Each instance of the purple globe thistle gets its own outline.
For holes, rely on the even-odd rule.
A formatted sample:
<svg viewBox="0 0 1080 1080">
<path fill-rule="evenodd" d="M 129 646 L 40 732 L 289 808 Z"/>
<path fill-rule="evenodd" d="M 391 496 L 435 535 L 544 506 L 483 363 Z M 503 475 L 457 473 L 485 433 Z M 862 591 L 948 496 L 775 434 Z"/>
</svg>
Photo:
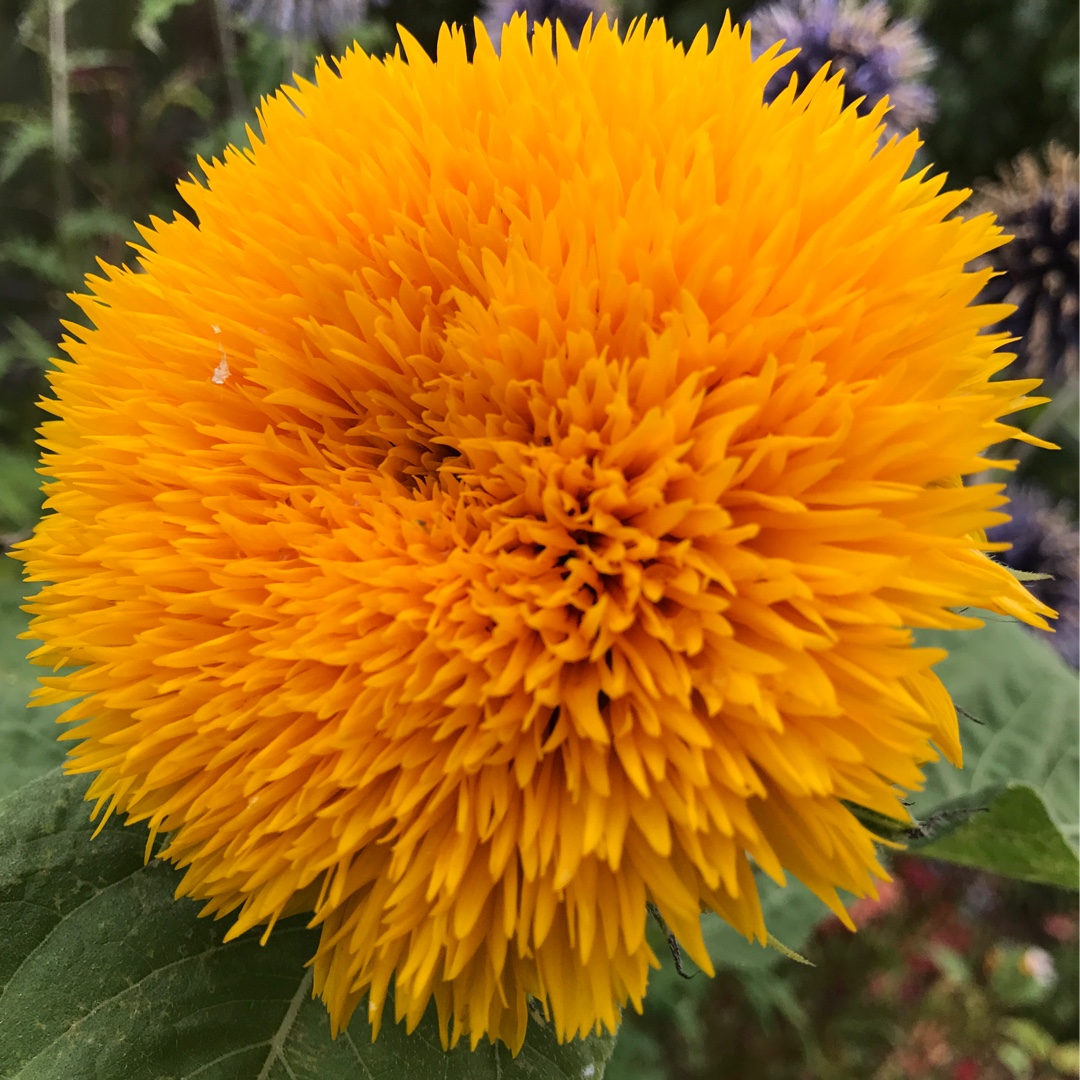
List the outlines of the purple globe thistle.
<svg viewBox="0 0 1080 1080">
<path fill-rule="evenodd" d="M 223 0 L 224 7 L 246 20 L 259 23 L 281 36 L 300 38 L 331 37 L 341 30 L 358 24 L 365 18 L 369 0 Z"/>
<path fill-rule="evenodd" d="M 872 0 L 864 5 L 856 0 L 785 0 L 756 8 L 750 16 L 755 52 L 759 54 L 778 41 L 784 40 L 787 47 L 800 49 L 799 53 L 774 75 L 765 90 L 766 101 L 772 101 L 788 84 L 794 73 L 801 88 L 828 62 L 831 71 L 842 70 L 846 105 L 863 99 L 858 112 L 867 113 L 886 95 L 892 107 L 886 121 L 888 133 L 903 135 L 934 118 L 936 100 L 933 91 L 921 80 L 932 64 L 933 56 L 912 19 L 890 20 L 891 13 L 884 0 Z"/>
<path fill-rule="evenodd" d="M 1000 182 L 983 184 L 978 190 L 977 209 L 992 211 L 1013 241 L 989 254 L 983 262 L 1000 272 L 986 286 L 980 298 L 983 302 L 1001 302 L 1016 305 L 1016 311 L 1001 322 L 1000 328 L 1021 339 L 1014 347 L 1025 374 L 1060 382 L 1078 371 L 1078 251 L 1080 247 L 1080 165 L 1076 155 L 1054 144 L 1045 151 L 1045 166 L 1031 153 L 1024 154 L 1000 173 Z"/>
<path fill-rule="evenodd" d="M 488 0 L 484 22 L 493 41 L 497 44 L 501 36 L 501 29 L 516 13 L 525 13 L 530 29 L 545 21 L 558 21 L 562 23 L 571 41 L 576 45 L 590 16 L 595 24 L 605 14 L 611 22 L 617 13 L 614 3 L 609 0 Z"/>
<path fill-rule="evenodd" d="M 988 539 L 995 542 L 1008 541 L 1013 547 L 996 557 L 1014 570 L 1050 574 L 1052 579 L 1028 583 L 1030 590 L 1040 599 L 1059 611 L 1052 643 L 1063 658 L 1075 668 L 1080 666 L 1080 583 L 1078 569 L 1080 558 L 1080 538 L 1077 529 L 1041 489 L 1020 487 L 1009 491 L 1011 521 L 987 530 Z"/>
</svg>

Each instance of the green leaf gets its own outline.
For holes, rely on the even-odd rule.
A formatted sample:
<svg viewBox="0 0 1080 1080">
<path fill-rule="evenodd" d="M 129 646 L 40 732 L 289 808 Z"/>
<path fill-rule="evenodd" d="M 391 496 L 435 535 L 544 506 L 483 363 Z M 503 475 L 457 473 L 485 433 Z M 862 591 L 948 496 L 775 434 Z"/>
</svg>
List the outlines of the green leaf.
<svg viewBox="0 0 1080 1080">
<path fill-rule="evenodd" d="M 1 328 L 8 340 L 0 344 L 0 373 L 9 370 L 16 364 L 25 363 L 43 370 L 49 368 L 56 350 L 55 342 L 47 338 L 24 319 L 17 317 L 10 320 Z M 3 257 L 0 251 L 0 262 Z"/>
<path fill-rule="evenodd" d="M 200 88 L 196 71 L 186 68 L 182 68 L 165 79 L 147 98 L 139 111 L 139 124 L 147 132 L 153 131 L 169 108 L 188 108 L 203 120 L 208 121 L 212 118 L 216 108 L 215 101 Z"/>
<path fill-rule="evenodd" d="M 1011 785 L 990 794 L 988 812 L 971 816 L 960 825 L 924 846 L 914 845 L 913 849 L 920 854 L 1002 874 L 1022 880 L 1077 889 L 1080 866 L 1077 856 L 1048 815 L 1044 804 L 1035 790 L 1028 785 Z M 987 793 L 981 793 L 980 802 L 988 797 Z"/>
<path fill-rule="evenodd" d="M 18 124 L 12 133 L 6 135 L 0 157 L 0 184 L 10 180 L 18 171 L 24 162 L 38 152 L 51 151 L 53 134 L 51 125 L 45 117 L 35 117 Z"/>
<path fill-rule="evenodd" d="M 138 9 L 133 28 L 137 40 L 146 48 L 155 53 L 160 53 L 165 49 L 159 28 L 172 14 L 176 8 L 190 4 L 194 0 L 139 0 Z"/>
<path fill-rule="evenodd" d="M 126 216 L 101 206 L 70 211 L 58 224 L 57 234 L 64 241 L 79 242 L 117 235 L 137 239 L 139 235 Z"/>
<path fill-rule="evenodd" d="M 41 477 L 37 474 L 38 455 L 0 445 L 0 536 L 24 531 L 28 533 L 40 516 L 43 497 L 41 490 Z M 12 571 L 17 569 L 12 563 Z"/>
<path fill-rule="evenodd" d="M 63 760 L 65 748 L 56 741 L 61 731 L 54 721 L 64 707 L 28 708 L 29 697 L 38 684 L 38 670 L 25 659 L 34 643 L 19 640 L 17 636 L 27 628 L 27 617 L 20 609 L 24 596 L 36 588 L 22 583 L 17 563 L 0 555 L 0 749 L 0 797 L 55 767 Z"/>
<path fill-rule="evenodd" d="M 222 941 L 230 920 L 200 919 L 195 901 L 173 899 L 179 872 L 157 859 L 144 866 L 145 827 L 125 827 L 113 818 L 95 840 L 84 795 L 87 782 L 52 772 L 0 802 L 0 1074 L 8 1080 L 262 1080 L 395 1080 L 410 1077 L 456 1080 L 599 1080 L 615 1040 L 593 1037 L 559 1046 L 548 1026 L 534 1022 L 517 1059 L 502 1044 L 442 1051 L 432 1014 L 410 1035 L 392 1021 L 392 1004 L 374 1045 L 362 1006 L 347 1031 L 331 1041 L 325 1007 L 311 997 L 311 976 L 304 966 L 315 950 L 318 934 L 300 917 L 280 922 L 264 947 L 255 932 L 228 943 Z"/>
<path fill-rule="evenodd" d="M 1016 569 L 1009 566 L 1005 566 L 1009 573 L 1013 575 L 1018 581 L 1025 582 L 1034 582 L 1050 580 L 1054 580 L 1054 575 L 1046 573 L 1028 571 Z"/>
<path fill-rule="evenodd" d="M 18 268 L 29 271 L 57 288 L 68 289 L 78 280 L 79 275 L 75 265 L 54 248 L 43 246 L 25 236 L 15 236 L 0 243 L 0 265 L 7 263 Z"/>
<path fill-rule="evenodd" d="M 959 771 L 942 761 L 928 767 L 926 789 L 915 798 L 914 813 L 928 828 L 928 836 L 912 846 L 921 854 L 1028 880 L 1075 888 L 1080 884 L 1078 801 L 1080 797 L 1077 715 L 1080 704 L 1076 675 L 1045 641 L 1014 622 L 992 621 L 978 631 L 921 633 L 919 643 L 947 648 L 951 654 L 937 669 L 957 705 L 979 722 L 961 716 L 965 768 Z M 985 813 L 960 813 L 983 808 Z"/>
</svg>

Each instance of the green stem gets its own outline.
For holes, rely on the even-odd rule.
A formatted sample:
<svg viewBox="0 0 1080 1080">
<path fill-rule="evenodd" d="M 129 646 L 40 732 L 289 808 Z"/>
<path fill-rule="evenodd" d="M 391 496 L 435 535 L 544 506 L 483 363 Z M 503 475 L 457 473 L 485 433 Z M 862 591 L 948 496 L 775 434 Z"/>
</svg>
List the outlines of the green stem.
<svg viewBox="0 0 1080 1080">
<path fill-rule="evenodd" d="M 72 207 L 70 163 L 72 157 L 70 82 L 66 27 L 66 0 L 48 0 L 48 62 L 50 78 L 50 101 L 54 170 L 54 192 L 56 200 L 56 217 L 58 228 L 65 223 Z"/>
<path fill-rule="evenodd" d="M 236 117 L 244 114 L 247 109 L 247 103 L 240 77 L 235 42 L 227 22 L 227 18 L 221 4 L 221 0 L 212 0 L 211 6 L 213 18 L 232 116 Z"/>
</svg>

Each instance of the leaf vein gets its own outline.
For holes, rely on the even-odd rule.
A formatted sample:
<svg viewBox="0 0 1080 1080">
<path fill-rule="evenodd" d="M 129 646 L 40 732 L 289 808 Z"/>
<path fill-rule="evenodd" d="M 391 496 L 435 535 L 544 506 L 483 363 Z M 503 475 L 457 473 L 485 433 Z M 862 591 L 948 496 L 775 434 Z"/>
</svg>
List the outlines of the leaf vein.
<svg viewBox="0 0 1080 1080">
<path fill-rule="evenodd" d="M 288 1006 L 276 1033 L 272 1037 L 269 1052 L 257 1080 L 267 1080 L 275 1060 L 280 1060 L 291 1080 L 297 1080 L 284 1056 L 284 1043 L 293 1027 L 305 997 L 310 995 L 313 978 L 313 969 L 309 968 L 301 981 Z"/>
<path fill-rule="evenodd" d="M 343 1034 L 354 1053 L 359 1064 L 364 1071 L 369 1080 L 375 1080 L 374 1076 L 364 1059 L 354 1041 L 348 1029 L 344 1028 Z"/>
<path fill-rule="evenodd" d="M 138 990 L 140 986 L 154 975 L 193 961 L 198 961 L 230 947 L 233 943 L 229 942 L 154 968 L 119 992 L 101 1000 L 93 1008 L 83 1015 L 74 1019 L 65 1029 L 47 1042 L 29 1059 L 22 1064 L 21 1069 L 34 1062 L 53 1046 L 65 1039 L 94 1016 L 98 1012 L 113 1002 L 118 1001 Z M 303 932 L 307 928 L 281 929 L 278 935 Z"/>
<path fill-rule="evenodd" d="M 90 904 L 101 895 L 115 886 L 123 883 L 145 869 L 145 865 L 140 865 L 136 869 L 102 888 L 67 912 L 59 914 L 56 921 L 41 940 L 23 958 L 11 973 L 7 982 L 0 991 L 0 1010 L 2 1010 L 4 998 L 11 984 L 25 964 L 32 959 L 35 955 L 49 940 L 57 929 L 69 918 L 73 917 L 84 907 Z"/>
<path fill-rule="evenodd" d="M 260 1047 L 266 1044 L 269 1040 L 262 1040 L 258 1042 L 235 1048 L 201 1065 L 193 1072 L 184 1074 L 183 1080 L 190 1080 L 209 1069 L 231 1058 Z"/>
</svg>

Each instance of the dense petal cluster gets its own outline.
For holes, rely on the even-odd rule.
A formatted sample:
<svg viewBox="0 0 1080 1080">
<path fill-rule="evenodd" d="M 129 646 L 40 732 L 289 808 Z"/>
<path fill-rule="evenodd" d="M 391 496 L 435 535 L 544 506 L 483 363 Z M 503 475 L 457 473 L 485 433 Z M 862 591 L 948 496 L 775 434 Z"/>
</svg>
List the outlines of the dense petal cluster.
<svg viewBox="0 0 1080 1080">
<path fill-rule="evenodd" d="M 1080 163 L 1075 153 L 1053 143 L 1045 151 L 1045 163 L 1033 154 L 1024 153 L 1001 172 L 1000 180 L 979 187 L 976 209 L 994 213 L 1013 241 L 991 253 L 981 262 L 1000 272 L 988 282 L 981 299 L 985 302 L 1011 304 L 1016 308 L 1000 323 L 1000 328 L 1020 338 L 1017 348 L 1022 371 L 1058 383 L 1077 374 L 1080 364 Z"/>
<path fill-rule="evenodd" d="M 794 74 L 803 87 L 828 63 L 832 71 L 842 71 L 846 105 L 862 101 L 858 108 L 867 113 L 887 96 L 892 110 L 886 120 L 889 130 L 902 135 L 935 118 L 936 96 L 924 78 L 933 63 L 933 56 L 913 19 L 893 19 L 885 0 L 779 0 L 754 9 L 750 18 L 757 50 L 762 52 L 782 40 L 788 48 L 799 50 L 770 81 L 766 88 L 767 101 L 779 94 Z"/>
<path fill-rule="evenodd" d="M 263 106 L 263 139 L 208 168 L 208 185 L 183 188 L 199 221 L 153 222 L 138 272 L 110 268 L 81 302 L 95 329 L 71 328 L 43 435 L 50 513 L 22 551 L 30 580 L 49 582 L 32 601 L 37 662 L 76 670 L 46 679 L 45 700 L 73 700 L 70 771 L 96 773 L 89 796 L 169 837 L 164 855 L 185 870 L 181 890 L 237 917 L 232 934 L 305 910 L 322 930 L 314 981 L 339 1028 L 363 998 L 376 1029 L 393 980 L 396 1017 L 414 1025 L 433 999 L 447 1037 L 524 1039 L 530 995 L 542 1003 L 561 1038 L 617 1024 L 621 1003 L 640 1004 L 654 956 L 644 937 L 650 900 L 698 964 L 710 968 L 699 925 L 703 907 L 764 941 L 753 870 L 797 876 L 840 914 L 839 889 L 866 896 L 883 870 L 850 802 L 896 817 L 936 749 L 960 758 L 954 709 L 910 627 L 969 627 L 974 606 L 1042 623 L 1043 606 L 987 555 L 979 531 L 1002 519 L 1000 485 L 964 486 L 1036 383 L 991 381 L 1009 359 L 981 329 L 1003 312 L 971 304 L 988 275 L 963 268 L 1001 240 L 990 216 L 963 221 L 941 180 L 909 173 L 917 141 L 881 143 L 883 106 L 860 118 L 836 78 L 762 102 L 777 58 L 752 59 L 748 35 L 726 25 L 711 49 L 704 31 L 686 51 L 655 21 L 620 36 L 603 22 L 574 48 L 515 19 L 495 51 L 480 25 L 471 61 L 463 33 L 443 31 L 436 63 L 406 36 L 407 61 L 357 53 Z"/>
</svg>

